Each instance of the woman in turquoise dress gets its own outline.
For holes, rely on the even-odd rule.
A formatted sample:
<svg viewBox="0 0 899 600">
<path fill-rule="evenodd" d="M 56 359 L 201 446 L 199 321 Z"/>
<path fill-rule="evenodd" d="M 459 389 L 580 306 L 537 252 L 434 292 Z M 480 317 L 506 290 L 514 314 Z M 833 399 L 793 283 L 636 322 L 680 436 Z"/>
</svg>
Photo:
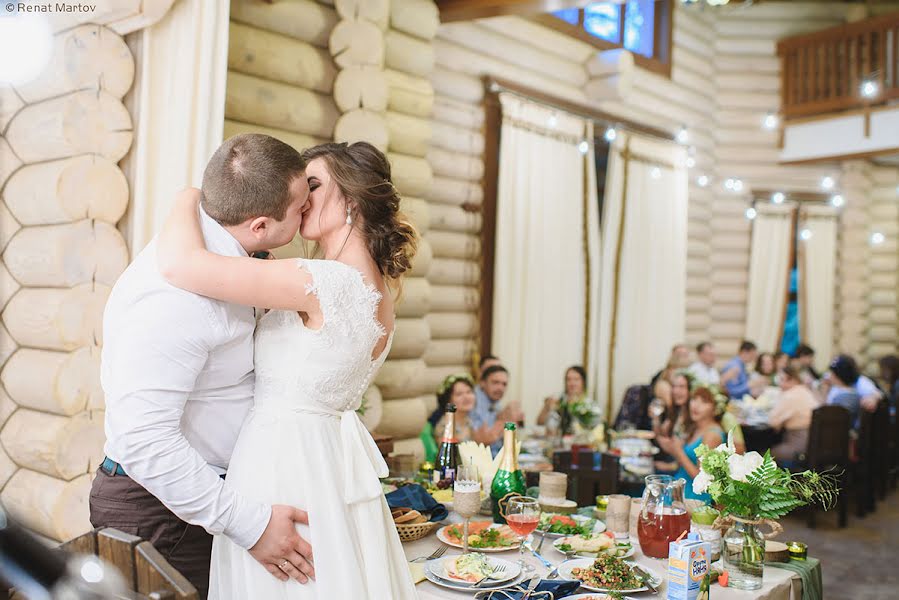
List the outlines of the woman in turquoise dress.
<svg viewBox="0 0 899 600">
<path fill-rule="evenodd" d="M 678 468 L 673 477 L 687 480 L 685 495 L 686 499 L 695 499 L 710 503 L 712 498 L 707 494 L 695 494 L 692 485 L 693 479 L 699 472 L 699 462 L 695 452 L 701 443 L 713 449 L 725 441 L 725 434 L 720 425 L 720 412 L 712 391 L 706 387 L 699 387 L 692 392 L 689 404 L 689 411 L 692 422 L 685 433 L 684 441 L 674 436 L 661 436 L 657 438 L 659 446 L 676 460 Z"/>
</svg>

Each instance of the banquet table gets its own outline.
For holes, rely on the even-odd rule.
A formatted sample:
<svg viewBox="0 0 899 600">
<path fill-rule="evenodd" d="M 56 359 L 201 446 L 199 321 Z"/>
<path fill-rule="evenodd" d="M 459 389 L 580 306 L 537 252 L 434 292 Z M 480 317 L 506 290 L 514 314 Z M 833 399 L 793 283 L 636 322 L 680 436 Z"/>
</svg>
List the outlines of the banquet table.
<svg viewBox="0 0 899 600">
<path fill-rule="evenodd" d="M 789 571 L 766 566 L 764 572 L 762 589 L 753 592 L 743 591 L 732 588 L 723 588 L 716 584 L 712 586 L 711 595 L 717 600 L 802 600 L 802 584 L 799 576 Z M 417 584 L 418 598 L 422 600 L 457 600 L 474 597 L 474 592 L 459 592 L 439 587 L 426 580 Z M 403 543 L 407 559 L 428 556 L 442 544 L 433 533 L 420 540 Z M 639 545 L 632 539 L 638 550 L 634 557 L 637 563 L 665 577 L 667 568 L 667 561 L 646 557 L 639 550 Z M 555 550 L 548 539 L 540 553 L 556 566 L 565 557 Z M 655 595 L 649 592 L 627 594 L 640 600 L 653 598 L 661 600 L 666 597 L 667 581 L 659 585 L 659 594 Z M 536 567 L 535 574 L 545 578 L 549 571 L 529 552 L 524 560 Z M 518 549 L 493 555 L 513 562 L 518 559 Z M 461 554 L 461 550 L 450 547 L 444 557 Z M 586 589 L 577 593 L 587 593 Z"/>
</svg>

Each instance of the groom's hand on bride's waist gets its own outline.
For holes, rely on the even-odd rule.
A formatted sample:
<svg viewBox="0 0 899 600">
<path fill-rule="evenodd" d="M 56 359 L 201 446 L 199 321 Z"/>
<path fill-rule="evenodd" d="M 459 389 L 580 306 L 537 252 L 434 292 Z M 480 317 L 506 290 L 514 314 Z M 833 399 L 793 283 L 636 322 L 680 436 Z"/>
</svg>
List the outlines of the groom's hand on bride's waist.
<svg viewBox="0 0 899 600">
<path fill-rule="evenodd" d="M 293 578 L 302 583 L 315 578 L 314 572 L 312 546 L 300 536 L 295 527 L 296 523 L 308 524 L 308 516 L 307 512 L 291 506 L 273 504 L 271 517 L 265 530 L 257 542 L 249 551 L 252 556 L 264 566 L 274 576 L 283 581 Z"/>
</svg>

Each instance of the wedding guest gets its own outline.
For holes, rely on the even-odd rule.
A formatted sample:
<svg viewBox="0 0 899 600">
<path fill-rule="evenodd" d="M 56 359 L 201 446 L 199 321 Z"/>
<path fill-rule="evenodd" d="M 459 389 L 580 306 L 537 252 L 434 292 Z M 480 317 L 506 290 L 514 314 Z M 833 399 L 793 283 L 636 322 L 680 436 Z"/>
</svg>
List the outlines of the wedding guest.
<svg viewBox="0 0 899 600">
<path fill-rule="evenodd" d="M 774 355 L 770 353 L 765 352 L 758 355 L 753 373 L 749 376 L 749 384 L 750 394 L 754 397 L 758 397 L 764 392 L 766 388 L 774 385 L 774 377 L 776 373 L 776 365 Z"/>
<path fill-rule="evenodd" d="M 720 374 L 715 365 L 717 355 L 714 347 L 711 342 L 705 341 L 696 346 L 697 361 L 692 364 L 688 369 L 696 381 L 701 384 L 720 384 Z"/>
<path fill-rule="evenodd" d="M 808 443 L 808 435 L 812 417 L 812 412 L 820 405 L 813 393 L 802 381 L 799 372 L 794 368 L 789 366 L 784 368 L 780 387 L 782 392 L 769 414 L 768 423 L 776 431 L 783 431 L 782 441 L 771 449 L 772 455 L 778 463 L 786 461 L 791 462 L 797 461 L 800 455 L 806 451 Z"/>
<path fill-rule="evenodd" d="M 738 355 L 732 358 L 725 366 L 721 375 L 721 384 L 724 385 L 729 395 L 733 398 L 740 399 L 745 395 L 750 393 L 749 382 L 749 375 L 747 369 L 747 364 L 751 364 L 756 361 L 758 354 L 756 345 L 753 342 L 744 340 L 739 347 Z"/>
<path fill-rule="evenodd" d="M 501 410 L 499 407 L 508 386 L 508 370 L 501 365 L 494 365 L 484 369 L 479 383 L 475 390 L 476 398 L 476 406 L 469 416 L 473 430 L 473 439 L 478 442 L 489 446 L 494 454 L 498 453 L 502 445 L 503 431 L 505 422 L 509 421 L 519 423 L 523 421 L 523 415 L 517 402 L 513 402 Z"/>
<path fill-rule="evenodd" d="M 443 413 L 433 428 L 433 436 L 437 444 L 441 443 L 448 416 L 445 408 L 451 404 L 455 405 L 455 437 L 460 442 L 473 440 L 473 430 L 470 417 L 476 403 L 476 399 L 474 391 L 474 383 L 468 374 L 460 374 L 447 377 L 438 391 L 438 410 L 443 407 Z"/>
<path fill-rule="evenodd" d="M 857 430 L 860 411 L 861 396 L 856 388 L 860 375 L 857 365 L 853 358 L 847 355 L 839 355 L 832 362 L 827 373 L 823 377 L 819 392 L 826 394 L 826 404 L 843 406 L 849 410 L 852 427 Z"/>
<path fill-rule="evenodd" d="M 494 366 L 502 366 L 501 360 L 497 357 L 493 355 L 488 354 L 480 358 L 478 365 L 478 378 L 480 379 L 483 375 L 484 371 L 488 368 Z"/>
<path fill-rule="evenodd" d="M 687 368 L 690 364 L 690 350 L 687 345 L 679 343 L 673 346 L 665 367 L 654 375 L 650 382 L 650 389 L 654 389 L 657 382 L 662 376 L 667 374 L 669 378 L 673 372 L 680 369 Z"/>
<path fill-rule="evenodd" d="M 895 408 L 899 402 L 899 358 L 895 355 L 888 355 L 880 358 L 878 362 L 880 373 L 880 378 L 883 380 L 889 399 L 890 406 Z"/>
<path fill-rule="evenodd" d="M 775 385 L 779 385 L 785 368 L 790 365 L 790 358 L 788 354 L 781 351 L 779 351 L 774 354 L 775 369 L 774 382 Z"/>
<path fill-rule="evenodd" d="M 586 396 L 587 375 L 585 369 L 581 366 L 577 365 L 567 368 L 565 375 L 565 392 L 557 397 L 549 397 L 544 400 L 544 405 L 537 419 L 537 425 L 546 425 L 551 414 L 556 411 L 560 418 L 559 429 L 563 434 L 569 432 L 571 416 L 567 408 L 573 403 L 583 401 Z"/>
<path fill-rule="evenodd" d="M 678 371 L 672 379 L 671 396 L 671 403 L 663 407 L 663 412 L 657 415 L 652 414 L 653 431 L 658 435 L 671 436 L 669 435 L 682 436 L 692 425 L 689 410 L 689 402 L 691 390 L 690 376 L 684 371 Z"/>
<path fill-rule="evenodd" d="M 685 493 L 686 498 L 710 502 L 712 498 L 707 494 L 696 494 L 692 488 L 693 479 L 699 472 L 699 461 L 695 452 L 702 443 L 711 448 L 715 448 L 726 440 L 725 433 L 719 423 L 720 410 L 710 389 L 699 386 L 692 394 L 689 403 L 689 409 L 692 425 L 686 433 L 684 442 L 673 436 L 656 437 L 660 447 L 677 461 L 678 469 L 674 476 L 676 478 L 684 478 L 687 482 Z"/>
<path fill-rule="evenodd" d="M 800 344 L 796 351 L 794 358 L 794 365 L 799 371 L 800 376 L 805 384 L 809 385 L 821 379 L 821 374 L 816 371 L 814 367 L 815 352 L 813 348 L 806 344 Z"/>
</svg>

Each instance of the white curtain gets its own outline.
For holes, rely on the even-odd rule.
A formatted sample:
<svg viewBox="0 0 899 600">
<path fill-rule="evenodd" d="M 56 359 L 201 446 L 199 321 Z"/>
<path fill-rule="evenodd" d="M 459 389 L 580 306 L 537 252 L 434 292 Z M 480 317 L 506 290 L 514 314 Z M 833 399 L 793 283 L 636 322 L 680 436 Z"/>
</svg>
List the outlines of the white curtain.
<svg viewBox="0 0 899 600">
<path fill-rule="evenodd" d="M 756 205 L 757 215 L 753 224 L 748 289 L 746 339 L 755 342 L 761 351 L 776 351 L 782 335 L 786 307 L 790 261 L 793 238 L 793 216 L 796 208 L 790 203 L 778 205 L 765 203 Z"/>
<path fill-rule="evenodd" d="M 520 401 L 527 417 L 532 420 L 539 411 L 543 398 L 564 392 L 564 373 L 567 367 L 584 363 L 590 337 L 586 335 L 587 307 L 596 304 L 587 300 L 588 289 L 595 289 L 599 263 L 597 257 L 588 256 L 586 248 L 598 249 L 598 218 L 588 214 L 596 211 L 596 192 L 591 153 L 582 153 L 578 146 L 584 139 L 593 139 L 590 123 L 581 118 L 542 106 L 504 92 L 500 97 L 503 113 L 498 184 L 492 339 L 492 349 L 510 371 L 510 385 L 506 398 Z"/>
<path fill-rule="evenodd" d="M 630 385 L 648 382 L 652 373 L 664 364 L 672 345 L 683 341 L 685 325 L 687 219 L 687 196 L 688 184 L 684 148 L 674 143 L 627 133 L 619 133 L 611 148 L 606 177 L 602 232 L 602 255 L 599 330 L 599 393 L 609 411 L 609 420 L 615 419 L 624 392 Z"/>
<path fill-rule="evenodd" d="M 139 62 L 135 107 L 138 116 L 133 157 L 134 186 L 127 233 L 133 254 L 139 252 L 158 231 L 171 206 L 175 192 L 187 186 L 199 186 L 206 163 L 222 141 L 228 49 L 229 3 L 203 0 L 179 0 L 160 22 L 142 31 L 138 50 Z"/>
<path fill-rule="evenodd" d="M 817 369 L 822 372 L 826 369 L 833 350 L 833 328 L 837 233 L 837 210 L 829 206 L 805 206 L 801 211 L 800 228 L 807 229 L 811 236 L 807 239 L 799 242 L 799 287 L 800 331 L 802 340 L 816 350 L 815 360 Z"/>
</svg>

